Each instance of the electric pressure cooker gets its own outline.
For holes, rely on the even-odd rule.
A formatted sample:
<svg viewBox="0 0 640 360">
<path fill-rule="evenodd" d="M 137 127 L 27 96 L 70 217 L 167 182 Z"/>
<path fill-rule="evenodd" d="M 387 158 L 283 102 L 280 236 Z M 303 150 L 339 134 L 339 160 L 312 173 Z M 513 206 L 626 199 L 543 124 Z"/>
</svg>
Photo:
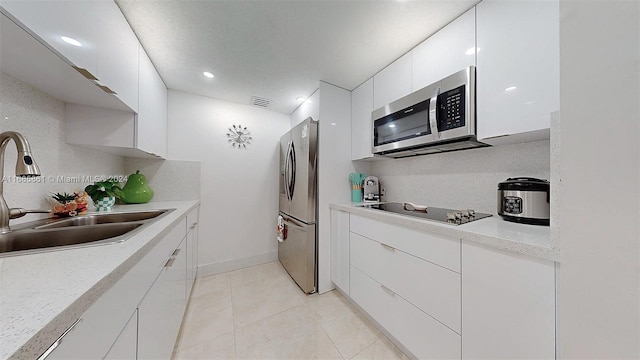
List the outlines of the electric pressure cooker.
<svg viewBox="0 0 640 360">
<path fill-rule="evenodd" d="M 525 177 L 519 177 L 517 178 L 510 178 L 503 182 L 499 183 L 497 192 L 498 198 L 498 213 L 504 220 L 526 224 L 543 225 L 549 225 L 550 213 L 550 184 L 547 180 Z"/>
</svg>

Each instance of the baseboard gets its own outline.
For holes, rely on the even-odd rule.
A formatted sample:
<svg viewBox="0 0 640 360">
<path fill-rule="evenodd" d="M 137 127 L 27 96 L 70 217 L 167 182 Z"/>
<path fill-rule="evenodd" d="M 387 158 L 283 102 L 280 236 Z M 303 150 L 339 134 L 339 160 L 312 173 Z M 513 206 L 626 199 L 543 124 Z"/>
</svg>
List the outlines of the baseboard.
<svg viewBox="0 0 640 360">
<path fill-rule="evenodd" d="M 278 260 L 278 251 L 272 251 L 274 252 L 265 253 L 249 257 L 242 258 L 201 265 L 198 266 L 197 275 L 198 278 L 209 276 L 231 271 Z"/>
</svg>

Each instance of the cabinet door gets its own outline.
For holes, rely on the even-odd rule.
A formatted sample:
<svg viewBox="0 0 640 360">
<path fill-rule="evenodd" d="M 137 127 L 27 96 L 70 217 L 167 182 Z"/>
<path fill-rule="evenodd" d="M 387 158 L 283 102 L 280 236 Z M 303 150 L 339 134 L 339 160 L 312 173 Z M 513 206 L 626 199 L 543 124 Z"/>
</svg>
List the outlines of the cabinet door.
<svg viewBox="0 0 640 360">
<path fill-rule="evenodd" d="M 371 113 L 374 107 L 373 100 L 374 89 L 373 84 L 373 78 L 371 78 L 352 91 L 351 138 L 351 146 L 352 160 L 364 159 L 373 157 L 372 150 L 372 126 Z"/>
<path fill-rule="evenodd" d="M 197 268 L 198 262 L 197 258 L 198 252 L 198 230 L 199 208 L 196 208 L 187 215 L 187 249 L 187 262 L 186 266 L 187 270 L 187 285 L 186 298 L 188 302 L 197 274 Z"/>
<path fill-rule="evenodd" d="M 96 73 L 100 84 L 107 87 L 116 94 L 119 99 L 135 112 L 138 112 L 138 78 L 139 56 L 139 43 L 135 35 L 115 2 L 111 1 L 97 3 L 99 7 L 98 32 L 97 64 Z"/>
<path fill-rule="evenodd" d="M 475 359 L 555 359 L 555 276 L 554 263 L 492 249 L 479 245 L 463 242 L 462 249 L 462 341 L 464 358 Z"/>
<path fill-rule="evenodd" d="M 374 76 L 374 109 L 377 109 L 385 105 L 411 93 L 411 52 L 409 52 L 385 68 Z"/>
<path fill-rule="evenodd" d="M 0 5 L 21 23 L 43 40 L 47 45 L 65 58 L 75 66 L 84 69 L 92 75 L 96 75 L 97 53 L 97 27 L 99 15 L 95 1 L 29 1 L 1 0 Z M 80 42 L 80 46 L 74 46 L 62 40 L 62 35 Z"/>
<path fill-rule="evenodd" d="M 196 278 L 197 270 L 197 251 L 198 229 L 197 223 L 195 223 L 190 226 L 189 232 L 187 234 L 187 258 L 186 269 L 187 275 L 186 294 L 186 298 L 188 302 L 194 282 Z"/>
<path fill-rule="evenodd" d="M 489 143 L 502 143 L 531 140 L 548 137 L 551 113 L 559 110 L 559 1 L 515 1 L 485 0 L 477 5 L 477 47 L 480 49 L 477 54 L 477 131 L 479 139 Z"/>
<path fill-rule="evenodd" d="M 146 152 L 151 153 L 166 159 L 167 149 L 167 88 L 154 67 L 143 48 L 140 47 L 139 55 L 140 59 L 139 74 L 139 106 L 137 120 L 137 148 Z"/>
<path fill-rule="evenodd" d="M 183 239 L 179 246 L 170 257 L 160 275 L 138 307 L 139 314 L 138 333 L 138 359 L 170 359 L 184 312 L 186 301 L 186 239 Z"/>
<path fill-rule="evenodd" d="M 123 330 L 103 360 L 132 360 L 137 358 L 137 326 L 138 322 L 137 309 L 136 309 Z"/>
<path fill-rule="evenodd" d="M 476 65 L 475 52 L 475 8 L 472 8 L 437 32 L 412 50 L 412 91 L 418 90 L 467 67 Z"/>
<path fill-rule="evenodd" d="M 338 288 L 349 295 L 349 235 L 349 212 L 331 209 L 331 280 Z"/>
</svg>

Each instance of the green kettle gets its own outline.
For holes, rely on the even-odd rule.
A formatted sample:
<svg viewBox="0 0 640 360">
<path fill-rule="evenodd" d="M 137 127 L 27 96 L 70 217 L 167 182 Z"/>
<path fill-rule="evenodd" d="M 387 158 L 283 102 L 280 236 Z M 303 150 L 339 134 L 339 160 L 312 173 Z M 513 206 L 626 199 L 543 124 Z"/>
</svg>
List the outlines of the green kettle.
<svg viewBox="0 0 640 360">
<path fill-rule="evenodd" d="M 148 203 L 152 199 L 154 192 L 146 183 L 146 177 L 137 170 L 136 173 L 129 176 L 127 182 L 122 189 L 122 194 L 119 198 L 126 204 L 135 204 Z"/>
</svg>

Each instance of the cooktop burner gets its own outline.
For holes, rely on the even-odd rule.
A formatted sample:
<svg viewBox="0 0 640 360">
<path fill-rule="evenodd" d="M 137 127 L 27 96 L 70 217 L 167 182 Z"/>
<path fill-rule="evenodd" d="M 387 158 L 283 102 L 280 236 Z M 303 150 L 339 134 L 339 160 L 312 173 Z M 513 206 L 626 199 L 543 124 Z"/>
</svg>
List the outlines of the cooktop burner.
<svg viewBox="0 0 640 360">
<path fill-rule="evenodd" d="M 412 208 L 409 206 L 405 207 L 403 203 L 386 203 L 366 205 L 362 207 L 396 213 L 408 216 L 416 217 L 428 220 L 446 223 L 454 225 L 458 225 L 492 216 L 491 214 L 482 213 L 478 213 L 471 209 L 459 210 L 432 207 L 428 207 L 427 210 L 406 210 Z"/>
</svg>

